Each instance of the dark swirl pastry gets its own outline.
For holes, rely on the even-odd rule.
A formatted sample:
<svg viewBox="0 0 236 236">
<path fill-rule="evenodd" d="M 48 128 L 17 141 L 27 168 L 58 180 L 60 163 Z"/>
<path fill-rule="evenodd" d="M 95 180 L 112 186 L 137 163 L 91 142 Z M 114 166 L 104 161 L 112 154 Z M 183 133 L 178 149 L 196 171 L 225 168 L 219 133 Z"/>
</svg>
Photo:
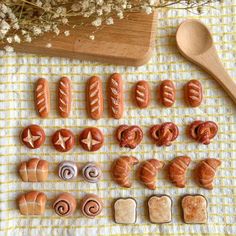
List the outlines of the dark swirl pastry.
<svg viewBox="0 0 236 236">
<path fill-rule="evenodd" d="M 102 176 L 102 172 L 100 168 L 97 164 L 93 162 L 90 162 L 86 164 L 82 169 L 82 175 L 85 180 L 91 183 L 96 183 L 100 180 Z"/>
<path fill-rule="evenodd" d="M 69 216 L 73 214 L 76 208 L 77 204 L 76 200 L 71 194 L 67 193 L 63 193 L 58 196 L 58 197 L 55 201 L 53 205 L 53 207 L 57 215 L 58 214 L 60 216 Z"/>
<path fill-rule="evenodd" d="M 76 177 L 78 174 L 78 169 L 76 163 L 75 163 L 71 161 L 64 161 L 60 163 L 58 167 L 58 174 L 61 179 L 66 180 L 70 180 L 76 178 Z"/>
<path fill-rule="evenodd" d="M 93 218 L 100 214 L 101 213 L 103 208 L 103 204 L 101 200 L 97 195 L 93 194 L 88 194 L 82 199 L 81 206 L 81 210 L 83 215 L 89 218 Z"/>
</svg>

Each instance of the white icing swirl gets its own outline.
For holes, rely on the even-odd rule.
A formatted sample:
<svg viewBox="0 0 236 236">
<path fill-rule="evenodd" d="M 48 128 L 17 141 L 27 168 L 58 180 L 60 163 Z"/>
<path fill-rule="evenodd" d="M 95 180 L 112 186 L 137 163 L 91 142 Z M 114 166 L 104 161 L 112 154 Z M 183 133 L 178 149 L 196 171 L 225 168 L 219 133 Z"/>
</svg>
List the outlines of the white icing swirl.
<svg viewBox="0 0 236 236">
<path fill-rule="evenodd" d="M 58 173 L 59 177 L 64 180 L 70 180 L 74 178 L 78 175 L 78 169 L 76 163 L 69 161 L 64 161 L 59 164 Z"/>
<path fill-rule="evenodd" d="M 102 175 L 101 169 L 100 168 L 97 164 L 93 162 L 90 162 L 88 163 L 84 166 L 82 170 L 82 174 L 85 180 L 91 183 L 95 183 L 99 181 L 101 179 Z"/>
</svg>

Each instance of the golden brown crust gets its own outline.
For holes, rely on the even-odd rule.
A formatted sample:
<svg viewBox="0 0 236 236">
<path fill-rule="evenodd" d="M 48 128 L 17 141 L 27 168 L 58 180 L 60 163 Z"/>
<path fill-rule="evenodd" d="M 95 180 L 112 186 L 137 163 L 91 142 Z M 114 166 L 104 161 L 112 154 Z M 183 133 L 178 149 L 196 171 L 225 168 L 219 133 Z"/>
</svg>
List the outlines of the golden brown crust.
<svg viewBox="0 0 236 236">
<path fill-rule="evenodd" d="M 175 86 L 171 80 L 163 80 L 160 86 L 160 100 L 163 105 L 163 106 L 167 107 L 171 107 L 175 103 L 176 97 L 176 91 Z"/>
<path fill-rule="evenodd" d="M 207 201 L 205 197 L 201 195 L 187 195 L 183 197 L 182 200 L 181 204 L 183 212 L 183 219 L 185 223 L 190 224 L 202 224 L 207 223 L 208 216 L 207 215 Z"/>
<path fill-rule="evenodd" d="M 221 164 L 221 161 L 218 159 L 212 158 L 209 158 L 202 160 L 196 169 L 196 177 L 199 184 L 201 186 L 206 189 L 211 190 L 213 189 L 213 183 L 216 172 L 218 168 Z"/>
<path fill-rule="evenodd" d="M 61 117 L 65 118 L 69 116 L 71 111 L 72 94 L 71 93 L 71 83 L 70 79 L 66 77 L 63 77 L 59 80 L 58 85 L 58 110 Z"/>
<path fill-rule="evenodd" d="M 130 156 L 122 156 L 114 161 L 112 167 L 112 173 L 114 181 L 118 184 L 123 187 L 130 188 L 132 184 L 132 183 L 129 178 L 131 169 L 133 165 L 138 164 L 138 159 L 134 157 Z"/>
<path fill-rule="evenodd" d="M 42 78 L 38 79 L 36 83 L 35 94 L 35 107 L 40 117 L 45 118 L 47 117 L 50 111 L 50 95 L 48 81 L 45 79 Z"/>
<path fill-rule="evenodd" d="M 41 215 L 44 213 L 45 209 L 46 201 L 47 199 L 45 194 L 41 192 L 37 191 L 32 191 L 30 192 L 29 192 L 20 196 L 18 200 L 18 203 L 19 209 L 22 215 Z"/>
<path fill-rule="evenodd" d="M 185 100 L 188 105 L 192 107 L 195 107 L 200 106 L 203 97 L 202 86 L 200 82 L 201 81 L 195 80 L 190 80 L 184 87 Z"/>
<path fill-rule="evenodd" d="M 137 173 L 140 180 L 146 187 L 152 190 L 155 190 L 156 188 L 156 176 L 158 172 L 158 170 L 162 169 L 164 167 L 165 163 L 156 159 L 150 159 L 145 161 L 144 161 L 139 168 Z"/>
<path fill-rule="evenodd" d="M 33 158 L 28 161 L 22 162 L 19 167 L 19 174 L 23 181 L 28 182 L 42 182 L 47 180 L 48 174 L 48 162 L 45 160 L 41 160 L 37 158 Z"/>
<path fill-rule="evenodd" d="M 143 81 L 138 81 L 135 87 L 135 99 L 137 106 L 141 108 L 147 108 L 150 102 L 150 87 L 147 81 L 141 80 Z"/>
<path fill-rule="evenodd" d="M 92 76 L 87 82 L 86 91 L 86 102 L 88 115 L 93 119 L 97 120 L 101 118 L 103 114 L 103 101 L 102 86 L 102 82 L 100 78 L 96 76 Z"/>
<path fill-rule="evenodd" d="M 186 183 L 186 172 L 189 165 L 191 161 L 191 159 L 187 156 L 181 156 L 173 159 L 170 164 L 169 167 L 168 172 L 169 170 L 169 177 L 171 181 L 175 184 L 175 186 L 182 188 L 184 188 Z"/>
<path fill-rule="evenodd" d="M 124 109 L 123 86 L 123 82 L 120 74 L 116 73 L 111 75 L 108 81 L 108 97 L 109 107 L 111 115 L 113 118 L 118 119 L 122 118 Z"/>
</svg>

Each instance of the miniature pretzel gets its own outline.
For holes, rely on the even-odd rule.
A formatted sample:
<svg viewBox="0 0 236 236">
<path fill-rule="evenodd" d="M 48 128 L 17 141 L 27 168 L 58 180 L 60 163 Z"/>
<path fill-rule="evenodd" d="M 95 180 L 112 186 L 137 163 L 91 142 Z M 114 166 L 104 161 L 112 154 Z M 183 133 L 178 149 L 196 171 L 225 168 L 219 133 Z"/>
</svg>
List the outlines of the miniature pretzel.
<svg viewBox="0 0 236 236">
<path fill-rule="evenodd" d="M 116 137 L 120 144 L 120 147 L 127 147 L 133 149 L 142 141 L 143 137 L 143 133 L 140 127 L 136 126 L 120 125 L 122 126 L 119 126 L 116 133 Z"/>
<path fill-rule="evenodd" d="M 210 140 L 214 138 L 216 135 L 218 131 L 218 127 L 216 123 L 212 121 L 207 121 L 205 122 L 198 120 L 196 121 L 195 121 L 191 124 L 190 124 L 188 132 L 189 132 L 190 137 L 197 141 L 198 142 L 203 144 L 206 145 L 210 144 Z"/>
<path fill-rule="evenodd" d="M 172 141 L 173 141 L 178 137 L 179 133 L 178 127 L 173 123 L 171 122 L 167 122 L 160 125 L 156 125 L 152 126 L 150 130 L 150 134 L 152 138 L 155 142 L 157 146 L 170 146 Z"/>
</svg>

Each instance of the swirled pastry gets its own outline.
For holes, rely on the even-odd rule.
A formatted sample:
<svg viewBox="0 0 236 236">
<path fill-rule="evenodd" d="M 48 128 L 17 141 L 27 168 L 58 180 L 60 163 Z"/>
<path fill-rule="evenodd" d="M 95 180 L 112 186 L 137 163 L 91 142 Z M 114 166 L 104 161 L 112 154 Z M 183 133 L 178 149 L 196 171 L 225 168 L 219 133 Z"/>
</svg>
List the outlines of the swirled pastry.
<svg viewBox="0 0 236 236">
<path fill-rule="evenodd" d="M 100 214 L 102 212 L 103 206 L 102 200 L 96 195 L 94 194 L 88 194 L 82 199 L 81 204 L 81 211 L 83 215 L 89 218 L 93 218 Z"/>
<path fill-rule="evenodd" d="M 76 178 L 78 174 L 78 169 L 76 163 L 75 163 L 71 161 L 64 161 L 60 163 L 58 167 L 58 174 L 61 179 L 66 180 L 70 180 Z"/>
<path fill-rule="evenodd" d="M 58 214 L 60 216 L 69 216 L 73 214 L 76 208 L 77 204 L 76 199 L 71 194 L 67 193 L 63 193 L 59 195 L 53 204 L 53 207 L 57 215 Z"/>
<path fill-rule="evenodd" d="M 82 169 L 82 175 L 85 180 L 91 183 L 96 183 L 100 180 L 102 176 L 102 172 L 99 166 L 94 162 L 90 162 L 86 164 Z"/>
</svg>

